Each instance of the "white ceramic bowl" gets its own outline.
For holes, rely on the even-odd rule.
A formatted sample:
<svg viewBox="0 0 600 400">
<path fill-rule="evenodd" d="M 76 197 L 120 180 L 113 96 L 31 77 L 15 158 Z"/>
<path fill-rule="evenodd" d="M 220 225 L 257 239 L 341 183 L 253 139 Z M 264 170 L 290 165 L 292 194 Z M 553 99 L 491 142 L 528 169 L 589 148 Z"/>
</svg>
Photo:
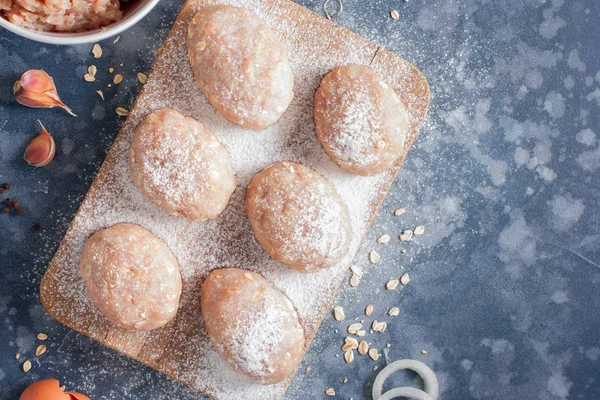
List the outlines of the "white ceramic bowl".
<svg viewBox="0 0 600 400">
<path fill-rule="evenodd" d="M 31 30 L 15 25 L 0 16 L 0 25 L 8 30 L 13 32 L 20 36 L 39 42 L 61 45 L 69 45 L 85 43 L 94 43 L 121 33 L 134 25 L 151 11 L 155 7 L 159 0 L 134 0 L 137 2 L 124 10 L 124 16 L 120 21 L 103 28 L 85 32 L 73 33 L 44 32 Z"/>
</svg>

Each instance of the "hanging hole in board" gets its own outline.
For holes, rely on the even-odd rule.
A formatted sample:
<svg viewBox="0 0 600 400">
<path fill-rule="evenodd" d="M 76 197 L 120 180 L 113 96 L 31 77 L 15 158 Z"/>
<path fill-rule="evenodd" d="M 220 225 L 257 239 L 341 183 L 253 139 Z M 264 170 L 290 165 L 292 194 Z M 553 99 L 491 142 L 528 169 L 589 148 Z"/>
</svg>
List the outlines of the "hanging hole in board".
<svg viewBox="0 0 600 400">
<path fill-rule="evenodd" d="M 343 9 L 343 5 L 342 0 L 329 0 L 325 0 L 322 7 L 324 13 L 326 17 L 330 20 L 337 17 L 342 13 Z M 330 2 L 339 4 L 334 13 L 330 14 L 328 10 L 328 6 Z"/>
</svg>

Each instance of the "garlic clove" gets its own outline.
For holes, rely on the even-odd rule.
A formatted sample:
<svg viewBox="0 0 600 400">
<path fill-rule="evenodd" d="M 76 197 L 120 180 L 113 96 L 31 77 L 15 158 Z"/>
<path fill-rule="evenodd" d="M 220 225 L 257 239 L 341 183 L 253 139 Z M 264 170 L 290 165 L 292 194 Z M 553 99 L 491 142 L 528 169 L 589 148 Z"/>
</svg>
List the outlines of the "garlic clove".
<svg viewBox="0 0 600 400">
<path fill-rule="evenodd" d="M 16 101 L 23 105 L 36 108 L 52 108 L 57 106 L 64 109 L 73 116 L 76 116 L 69 107 L 62 102 L 59 97 L 53 80 L 44 70 L 28 70 L 22 74 L 20 78 L 15 83 L 13 87 L 13 91 Z"/>
<path fill-rule="evenodd" d="M 38 121 L 43 131 L 32 140 L 25 151 L 24 160 L 30 165 L 36 167 L 42 167 L 48 165 L 53 159 L 55 155 L 55 143 L 52 137 L 42 124 Z"/>
</svg>

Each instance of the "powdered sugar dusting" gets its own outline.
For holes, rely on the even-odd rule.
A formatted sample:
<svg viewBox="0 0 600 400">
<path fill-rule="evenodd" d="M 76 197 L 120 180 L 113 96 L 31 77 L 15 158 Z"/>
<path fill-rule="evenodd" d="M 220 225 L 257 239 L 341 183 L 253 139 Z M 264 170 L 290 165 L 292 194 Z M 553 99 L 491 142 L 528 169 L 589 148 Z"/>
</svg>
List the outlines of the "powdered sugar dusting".
<svg viewBox="0 0 600 400">
<path fill-rule="evenodd" d="M 256 15 L 246 8 L 219 5 L 204 9 L 194 16 L 188 30 L 187 42 L 189 59 L 199 87 L 213 106 L 221 111 L 225 117 L 245 128 L 262 129 L 277 122 L 293 98 L 293 72 L 284 48 L 274 33 L 264 25 Z M 244 54 L 244 58 L 252 62 L 243 62 L 232 54 Z"/>
<path fill-rule="evenodd" d="M 133 182 L 141 191 L 166 212 L 172 215 L 180 215 L 192 220 L 204 220 L 215 217 L 227 206 L 230 195 L 236 189 L 235 174 L 231 166 L 229 154 L 212 134 L 199 122 L 191 118 L 187 118 L 172 109 L 161 109 L 150 114 L 137 126 L 129 152 L 130 171 Z"/>
<path fill-rule="evenodd" d="M 300 271 L 309 272 L 334 265 L 346 254 L 351 234 L 349 212 L 346 206 L 330 184 L 312 170 L 301 164 L 286 162 L 273 164 L 255 176 L 248 187 L 245 204 L 256 238 L 272 257 Z"/>
<path fill-rule="evenodd" d="M 269 352 L 269 347 L 276 343 L 283 334 L 281 327 L 281 318 L 285 317 L 286 313 L 281 312 L 279 308 L 262 309 L 255 317 L 254 323 L 248 325 L 248 328 L 244 334 L 237 338 L 241 343 L 240 347 L 241 351 L 237 356 L 241 364 L 245 370 L 262 372 L 267 361 L 265 358 Z"/>
<path fill-rule="evenodd" d="M 329 143 L 333 151 L 338 154 L 341 160 L 347 162 L 357 160 L 360 166 L 368 165 L 374 161 L 376 155 L 367 152 L 367 149 L 376 147 L 376 137 L 361 134 L 365 132 L 373 131 L 373 118 L 368 118 L 374 114 L 374 108 L 366 90 L 361 90 L 356 92 L 356 100 L 349 103 L 341 119 L 336 124 L 336 128 L 341 130 L 343 134 L 337 137 Z"/>
<path fill-rule="evenodd" d="M 373 71 L 368 67 L 356 65 L 347 65 L 328 73 L 322 81 L 315 96 L 315 111 L 316 133 L 324 148 L 340 166 L 360 175 L 370 175 L 387 170 L 402 153 L 408 127 L 408 116 L 405 108 L 392 89 Z"/>
<path fill-rule="evenodd" d="M 390 171 L 370 177 L 352 175 L 335 165 L 321 147 L 314 134 L 313 97 L 322 77 L 333 68 L 350 63 L 370 65 L 396 90 L 409 111 L 411 127 L 409 144 L 414 137 L 426 111 L 429 92 L 414 67 L 341 28 L 288 1 L 230 0 L 221 2 L 252 9 L 279 36 L 288 52 L 295 76 L 295 95 L 290 107 L 277 124 L 261 132 L 246 131 L 226 120 L 209 104 L 196 86 L 187 59 L 185 44 L 187 24 L 202 5 L 217 1 L 190 0 L 185 6 L 157 60 L 156 65 L 73 222 L 52 263 L 42 286 L 42 299 L 52 315 L 70 326 L 199 390 L 221 399 L 265 400 L 281 397 L 292 378 L 278 385 L 261 386 L 231 369 L 211 345 L 202 324 L 199 303 L 201 281 L 215 267 L 237 267 L 255 270 L 287 296 L 297 311 L 309 345 L 350 264 L 366 231 L 392 180 L 400 161 Z M 228 206 L 218 218 L 204 222 L 193 222 L 164 213 L 138 191 L 129 178 L 127 155 L 135 127 L 148 113 L 167 106 L 200 121 L 213 132 L 230 153 L 239 183 Z M 254 238 L 243 207 L 245 189 L 253 175 L 272 163 L 281 160 L 300 162 L 327 178 L 349 207 L 353 232 L 349 252 L 337 266 L 311 274 L 301 274 L 271 259 Z M 110 325 L 86 298 L 78 271 L 79 258 L 86 238 L 94 232 L 118 222 L 132 222 L 148 229 L 164 240 L 176 256 L 182 269 L 183 289 L 179 312 L 175 320 L 164 327 L 148 334 L 132 333 Z"/>
</svg>

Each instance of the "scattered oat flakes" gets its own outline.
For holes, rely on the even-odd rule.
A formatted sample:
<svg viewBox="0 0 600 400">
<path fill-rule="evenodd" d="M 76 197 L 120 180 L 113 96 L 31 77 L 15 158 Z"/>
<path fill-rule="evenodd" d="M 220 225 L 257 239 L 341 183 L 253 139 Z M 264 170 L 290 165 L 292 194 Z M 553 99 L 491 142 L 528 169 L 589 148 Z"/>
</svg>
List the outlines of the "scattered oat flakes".
<svg viewBox="0 0 600 400">
<path fill-rule="evenodd" d="M 310 372 L 311 368 L 309 365 L 306 369 L 306 372 Z"/>
<path fill-rule="evenodd" d="M 380 262 L 380 255 L 374 250 L 372 250 L 369 254 L 369 259 L 372 264 L 376 264 Z"/>
<path fill-rule="evenodd" d="M 388 315 L 393 316 L 398 316 L 400 312 L 400 309 L 397 307 L 393 307 L 388 311 Z"/>
<path fill-rule="evenodd" d="M 410 282 L 410 278 L 408 273 L 404 273 L 400 278 L 400 282 L 402 285 L 406 285 Z"/>
<path fill-rule="evenodd" d="M 390 15 L 392 19 L 397 20 L 399 19 L 400 15 L 398 11 L 396 10 L 392 10 L 391 12 L 390 10 Z"/>
<path fill-rule="evenodd" d="M 424 225 L 419 225 L 421 226 L 417 226 L 414 230 L 414 234 L 417 235 L 421 235 L 423 234 L 425 229 Z"/>
<path fill-rule="evenodd" d="M 379 322 L 376 320 L 375 319 L 372 323 L 371 328 L 374 332 L 380 332 L 382 333 L 386 331 L 387 329 L 387 323 L 385 322 Z"/>
<path fill-rule="evenodd" d="M 113 73 L 114 72 L 114 68 L 110 67 L 109 69 L 109 73 Z"/>
<path fill-rule="evenodd" d="M 413 231 L 411 230 L 406 230 L 399 237 L 402 242 L 410 241 L 413 235 Z"/>
<path fill-rule="evenodd" d="M 102 50 L 99 44 L 94 44 L 92 48 L 92 53 L 94 57 L 95 58 L 97 59 L 101 57 L 102 55 Z"/>
<path fill-rule="evenodd" d="M 364 330 L 359 330 L 356 334 L 356 336 L 361 337 L 367 336 L 366 335 L 366 331 Z"/>
<path fill-rule="evenodd" d="M 122 107 L 117 107 L 115 110 L 116 114 L 120 116 L 128 116 L 128 110 Z"/>
<path fill-rule="evenodd" d="M 391 343 L 387 343 L 386 346 L 388 348 L 392 347 L 391 346 Z"/>
<path fill-rule="evenodd" d="M 345 318 L 345 314 L 343 308 L 339 306 L 335 306 L 333 310 L 334 312 L 334 318 L 338 321 L 343 321 Z"/>
<path fill-rule="evenodd" d="M 345 378 L 344 376 L 343 381 L 344 384 L 348 382 L 348 380 L 346 376 Z"/>
<path fill-rule="evenodd" d="M 423 349 L 422 351 L 421 349 L 421 354 L 426 355 L 427 353 L 427 351 Z"/>
<path fill-rule="evenodd" d="M 41 333 L 41 332 L 37 334 L 37 339 L 43 341 L 48 339 L 48 335 L 44 333 Z"/>
<path fill-rule="evenodd" d="M 401 254 L 406 254 L 407 253 L 406 249 L 402 249 L 401 252 Z"/>
<path fill-rule="evenodd" d="M 138 72 L 137 75 L 138 80 L 141 84 L 145 84 L 147 81 L 147 77 L 144 73 Z"/>
<path fill-rule="evenodd" d="M 31 362 L 28 360 L 27 360 L 22 364 L 22 368 L 23 372 L 27 373 L 31 368 Z"/>
<path fill-rule="evenodd" d="M 370 304 L 366 306 L 365 310 L 365 314 L 368 316 L 369 316 L 373 313 L 374 307 L 372 304 Z"/>
<path fill-rule="evenodd" d="M 333 388 L 329 388 L 325 390 L 325 394 L 328 396 L 335 396 L 335 390 Z"/>
<path fill-rule="evenodd" d="M 396 289 L 396 288 L 400 282 L 398 279 L 390 278 L 388 282 L 386 284 L 386 289 L 388 290 L 392 290 Z"/>
<path fill-rule="evenodd" d="M 404 214 L 406 212 L 405 208 L 399 208 L 394 211 L 394 215 L 396 216 L 400 216 Z"/>
<path fill-rule="evenodd" d="M 372 348 L 368 350 L 368 354 L 371 359 L 375 361 L 377 361 L 379 357 L 379 354 L 376 348 Z"/>
<path fill-rule="evenodd" d="M 386 234 L 382 235 L 377 239 L 377 242 L 382 244 L 387 243 L 390 241 L 391 237 L 390 235 Z"/>
<path fill-rule="evenodd" d="M 36 348 L 35 353 L 35 355 L 38 356 L 38 357 L 42 355 L 46 352 L 47 348 L 45 345 L 40 345 Z"/>
<path fill-rule="evenodd" d="M 359 354 L 364 355 L 368 352 L 369 348 L 369 346 L 367 342 L 363 340 L 361 340 L 360 344 L 359 342 L 358 350 Z"/>
<path fill-rule="evenodd" d="M 349 349 L 344 352 L 344 359 L 346 363 L 351 363 L 354 359 L 354 350 L 350 349 Z"/>
<path fill-rule="evenodd" d="M 113 79 L 113 83 L 117 85 L 117 84 L 121 83 L 122 79 L 123 81 L 123 76 L 120 74 L 116 74 Z"/>
<path fill-rule="evenodd" d="M 379 368 L 378 367 L 377 365 L 373 367 L 373 371 L 375 371 Z"/>
<path fill-rule="evenodd" d="M 19 360 L 20 356 L 20 353 L 16 353 L 14 358 L 16 359 L 14 360 Z"/>
<path fill-rule="evenodd" d="M 97 90 L 96 92 L 101 98 L 103 102 L 105 100 L 104 95 L 102 91 L 103 90 Z"/>
<path fill-rule="evenodd" d="M 349 325 L 347 329 L 348 333 L 355 335 L 356 335 L 361 328 L 362 328 L 362 324 L 360 323 L 354 323 L 350 325 Z"/>
<path fill-rule="evenodd" d="M 119 36 L 112 42 L 115 44 L 120 40 L 120 36 Z"/>
</svg>

